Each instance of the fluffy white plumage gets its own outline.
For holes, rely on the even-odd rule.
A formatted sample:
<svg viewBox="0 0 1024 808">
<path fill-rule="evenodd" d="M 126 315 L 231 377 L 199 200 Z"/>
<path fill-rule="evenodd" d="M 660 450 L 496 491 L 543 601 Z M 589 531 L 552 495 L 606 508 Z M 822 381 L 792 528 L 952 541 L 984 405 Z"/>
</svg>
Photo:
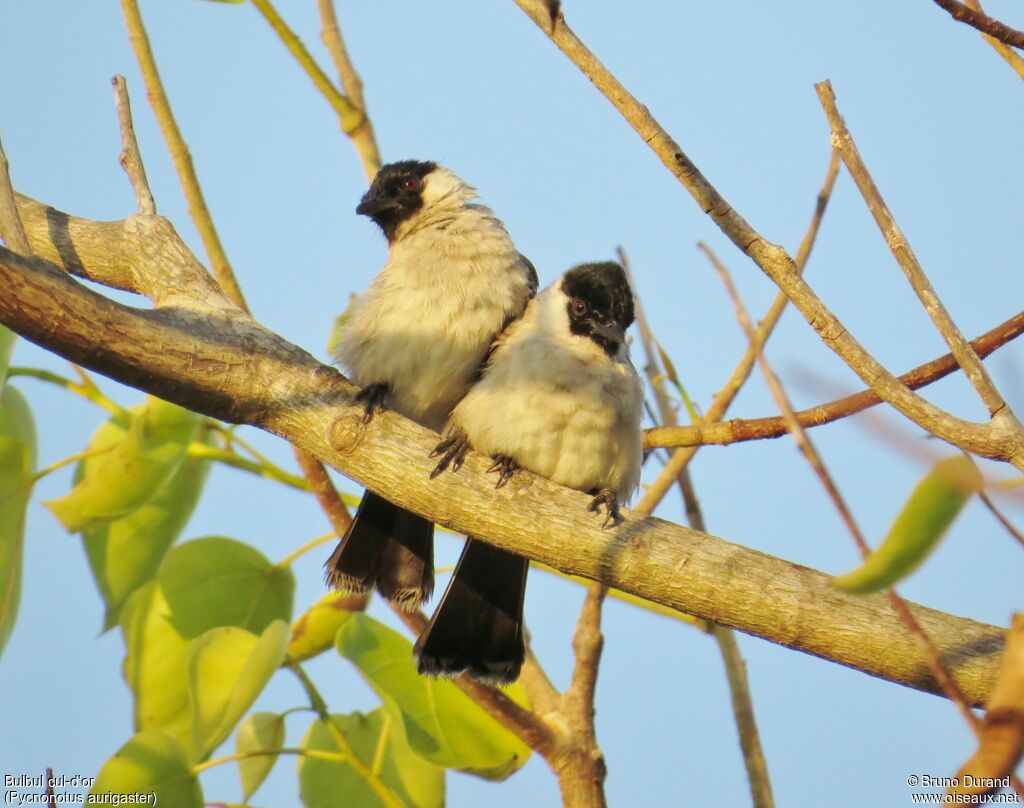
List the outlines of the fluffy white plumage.
<svg viewBox="0 0 1024 808">
<path fill-rule="evenodd" d="M 486 206 L 472 203 L 477 191 L 440 165 L 423 178 L 423 207 L 398 226 L 386 265 L 359 299 L 343 331 L 335 356 L 359 386 L 385 382 L 391 389 L 390 407 L 426 426 L 440 430 L 454 406 L 470 386 L 491 343 L 509 319 L 518 315 L 535 289 L 536 280 L 531 266 L 517 251 L 503 225 Z"/>
<path fill-rule="evenodd" d="M 496 347 L 482 378 L 452 411 L 451 424 L 464 430 L 476 451 L 493 456 L 506 455 L 515 459 L 521 466 L 561 484 L 584 491 L 609 488 L 624 501 L 638 488 L 642 459 L 641 419 L 643 400 L 643 388 L 623 343 L 612 358 L 591 337 L 571 333 L 567 311 L 568 298 L 557 281 L 531 301 L 521 319 L 509 326 Z"/>
</svg>

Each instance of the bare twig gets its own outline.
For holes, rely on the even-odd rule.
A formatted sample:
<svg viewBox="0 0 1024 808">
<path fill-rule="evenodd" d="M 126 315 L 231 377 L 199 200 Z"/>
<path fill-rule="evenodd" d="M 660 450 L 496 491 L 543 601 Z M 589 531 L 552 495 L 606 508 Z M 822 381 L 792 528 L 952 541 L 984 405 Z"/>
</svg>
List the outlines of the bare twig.
<svg viewBox="0 0 1024 808">
<path fill-rule="evenodd" d="M 363 112 L 335 87 L 313 58 L 299 38 L 283 19 L 269 0 L 252 0 L 253 4 L 268 23 L 337 114 L 341 128 L 345 134 L 351 136 L 362 123 L 364 117 Z"/>
<path fill-rule="evenodd" d="M 937 329 L 949 346 L 959 365 L 993 417 L 1002 411 L 1007 418 L 1015 421 L 1002 396 L 996 388 L 987 370 L 952 318 L 923 270 L 905 236 L 890 211 L 868 171 L 847 127 L 837 108 L 834 92 L 829 80 L 814 85 L 831 129 L 833 147 L 840 152 L 843 160 L 866 202 L 892 253 Z"/>
<path fill-rule="evenodd" d="M 144 215 L 156 215 L 155 201 L 151 192 L 135 134 L 126 82 L 123 76 L 115 75 L 112 80 L 121 136 L 122 148 L 119 157 L 119 161 L 128 178 L 136 197 L 139 212 Z"/>
<path fill-rule="evenodd" d="M 348 54 L 337 19 L 333 0 L 316 0 L 321 20 L 321 38 L 333 61 L 343 88 L 351 104 L 362 112 L 362 121 L 351 131 L 347 132 L 359 155 L 368 181 L 372 181 L 381 165 L 381 158 L 371 120 L 368 114 L 363 93 L 363 83 Z"/>
<path fill-rule="evenodd" d="M 1024 546 L 1024 534 L 1017 530 L 1014 526 L 995 504 L 990 496 L 982 490 L 979 494 L 982 501 L 997 520 L 1011 536 Z"/>
<path fill-rule="evenodd" d="M 650 113 L 610 72 L 578 38 L 565 21 L 563 15 L 550 38 L 608 99 L 728 238 L 757 264 L 787 296 L 826 345 L 834 352 L 870 387 L 902 414 L 936 436 L 954 445 L 985 457 L 1009 462 L 1024 471 L 1024 437 L 1005 421 L 982 424 L 972 423 L 951 415 L 907 389 L 856 340 L 801 277 L 793 260 L 782 247 L 765 239 L 724 199 Z M 544 32 L 547 10 L 543 0 L 515 0 Z"/>
<path fill-rule="evenodd" d="M 784 388 L 762 352 L 758 358 L 765 380 L 802 452 L 828 493 L 861 553 L 865 557 L 870 553 L 870 549 L 851 512 L 828 471 L 820 455 L 796 418 Z M 933 674 L 947 696 L 955 704 L 967 723 L 977 735 L 980 731 L 980 722 L 971 709 L 966 696 L 942 658 L 939 650 L 893 587 L 886 592 L 890 603 L 910 634 L 918 643 Z M 748 339 L 753 341 L 754 331 L 745 307 L 727 270 L 710 249 L 703 247 L 705 252 L 722 280 L 736 309 L 737 318 Z"/>
<path fill-rule="evenodd" d="M 705 429 L 722 419 L 751 372 L 757 353 L 752 344 L 747 349 L 725 384 L 719 391 L 704 414 L 701 423 L 688 427 L 664 426 L 659 430 L 648 431 L 660 435 L 664 429 L 671 436 L 672 430 Z M 833 150 L 822 186 L 817 197 L 814 213 L 800 245 L 797 257 L 798 271 L 802 272 L 806 266 L 830 198 L 839 167 L 838 154 Z M 690 447 L 677 450 L 650 486 L 638 505 L 638 509 L 654 508 L 678 480 L 696 453 L 698 444 L 694 443 Z M 758 345 L 763 345 L 774 330 L 788 302 L 788 298 L 781 291 L 776 297 L 757 329 Z M 667 445 L 686 445 L 681 442 Z"/>
<path fill-rule="evenodd" d="M 295 456 L 302 472 L 312 491 L 334 530 L 340 537 L 344 534 L 353 519 L 329 477 L 322 463 L 314 457 L 303 451 L 296 449 Z"/>
<path fill-rule="evenodd" d="M 189 151 L 176 122 L 164 89 L 136 0 L 121 0 L 122 9 L 131 43 L 141 70 L 147 90 L 147 94 L 184 191 L 190 215 L 200 235 L 209 258 L 215 277 L 229 299 L 244 311 L 248 311 L 244 298 L 222 245 L 205 202 Z"/>
<path fill-rule="evenodd" d="M 736 724 L 755 808 L 772 808 L 774 802 L 769 775 L 758 731 L 744 662 L 731 629 L 712 623 L 705 622 L 702 627 L 716 639 L 726 671 Z M 630 269 L 630 264 L 624 250 L 620 246 L 618 255 L 633 288 L 637 324 L 645 354 L 645 364 L 649 382 L 654 390 L 661 423 L 672 426 L 676 424 L 676 416 L 665 392 L 654 339 Z M 688 467 L 683 467 L 678 475 L 677 481 L 683 496 L 688 521 L 691 527 L 701 531 L 706 531 L 705 519 L 691 481 Z M 804 243 L 806 249 L 802 251 L 805 261 L 824 206 L 820 195 L 818 210 Z M 837 160 L 833 155 L 825 187 L 830 188 L 838 168 Z M 745 376 L 737 382 L 736 391 L 747 380 Z M 645 507 L 652 508 L 657 504 L 651 500 Z"/>
<path fill-rule="evenodd" d="M 1015 29 L 985 14 L 979 9 L 972 8 L 957 0 L 933 0 L 937 5 L 948 12 L 954 19 L 975 28 L 984 34 L 1007 45 L 1019 48 L 1024 48 L 1024 32 Z"/>
<path fill-rule="evenodd" d="M 752 794 L 753 803 L 756 808 L 775 805 L 766 760 L 762 749 L 754 712 L 745 662 L 739 650 L 734 632 L 721 626 L 712 625 L 712 633 L 719 647 L 729 684 L 733 710 Z"/>
<path fill-rule="evenodd" d="M 753 419 L 738 419 L 715 423 L 702 422 L 698 424 L 650 429 L 645 432 L 645 448 L 708 445 L 725 445 L 737 442 L 781 437 L 788 432 L 781 416 Z M 796 417 L 804 428 L 821 426 L 860 412 L 881 403 L 881 399 L 869 389 L 840 399 L 797 412 Z M 1024 332 L 1024 311 L 1019 313 L 970 342 L 979 357 L 984 358 L 1004 346 Z M 957 370 L 959 366 L 952 354 L 946 354 L 901 375 L 899 379 L 911 389 L 918 389 L 942 378 Z M 764 325 L 762 320 L 758 333 Z"/>
<path fill-rule="evenodd" d="M 999 40 L 986 34 L 982 34 L 989 43 L 1022 79 L 1024 79 L 1024 59 L 1011 48 Z M 965 4 L 975 11 L 982 12 L 982 8 L 978 0 L 965 0 Z"/>
</svg>

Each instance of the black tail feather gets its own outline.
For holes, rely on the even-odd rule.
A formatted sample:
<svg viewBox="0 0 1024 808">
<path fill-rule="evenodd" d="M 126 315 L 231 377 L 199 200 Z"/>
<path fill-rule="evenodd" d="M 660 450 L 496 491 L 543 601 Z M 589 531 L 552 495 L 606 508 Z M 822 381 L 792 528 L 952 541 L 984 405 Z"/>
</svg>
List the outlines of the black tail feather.
<svg viewBox="0 0 1024 808">
<path fill-rule="evenodd" d="M 453 676 L 465 671 L 473 678 L 492 683 L 508 684 L 518 678 L 525 656 L 525 646 L 522 621 L 528 560 L 470 537 L 467 541 L 451 581 L 433 617 L 415 646 L 419 672 L 423 674 Z"/>
<path fill-rule="evenodd" d="M 433 554 L 433 525 L 430 521 L 403 509 L 367 489 L 351 524 L 325 565 L 327 584 L 334 588 L 363 593 L 376 585 L 384 597 L 405 611 L 413 611 L 431 597 L 434 585 Z"/>
</svg>

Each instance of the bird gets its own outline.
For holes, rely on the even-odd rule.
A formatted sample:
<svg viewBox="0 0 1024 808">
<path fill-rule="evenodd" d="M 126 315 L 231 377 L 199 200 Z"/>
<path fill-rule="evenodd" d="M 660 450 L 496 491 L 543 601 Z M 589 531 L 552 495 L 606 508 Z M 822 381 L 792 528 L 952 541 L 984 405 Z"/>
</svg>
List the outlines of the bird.
<svg viewBox="0 0 1024 808">
<path fill-rule="evenodd" d="M 366 423 L 385 407 L 440 432 L 453 408 L 473 383 L 497 335 L 522 312 L 537 290 L 538 278 L 532 263 L 518 252 L 501 220 L 476 200 L 476 190 L 448 169 L 432 161 L 406 160 L 383 165 L 355 210 L 380 226 L 389 248 L 386 264 L 358 298 L 341 332 L 333 357 L 360 389 L 355 399 L 363 406 Z M 349 527 L 325 565 L 326 583 L 334 588 L 363 593 L 373 587 L 403 611 L 414 611 L 431 597 L 434 584 L 432 523 L 367 490 Z"/>
<path fill-rule="evenodd" d="M 634 300 L 624 269 L 614 261 L 576 265 L 530 301 L 522 317 L 511 324 L 497 340 L 479 380 L 454 408 L 442 440 L 433 453 L 440 458 L 433 474 L 458 470 L 470 448 L 492 457 L 499 488 L 523 468 L 561 484 L 592 494 L 589 510 L 606 512 L 603 528 L 622 520 L 619 507 L 638 487 L 643 457 L 641 423 L 644 396 L 642 383 L 630 359 L 624 333 L 634 319 Z M 522 618 L 529 560 L 470 536 L 440 604 L 414 647 L 420 674 L 452 676 L 465 672 L 472 678 L 497 685 L 517 680 L 526 654 Z"/>
</svg>

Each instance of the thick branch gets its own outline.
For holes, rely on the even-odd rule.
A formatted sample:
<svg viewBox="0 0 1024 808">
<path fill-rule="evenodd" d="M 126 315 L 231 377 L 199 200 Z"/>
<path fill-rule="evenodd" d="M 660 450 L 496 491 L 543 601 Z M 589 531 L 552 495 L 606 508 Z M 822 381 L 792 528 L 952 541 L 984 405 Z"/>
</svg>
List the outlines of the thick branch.
<svg viewBox="0 0 1024 808">
<path fill-rule="evenodd" d="M 201 312 L 173 308 L 142 312 L 106 299 L 44 262 L 0 250 L 0 321 L 31 340 L 79 364 L 199 412 L 228 421 L 249 423 L 278 434 L 400 505 L 456 531 L 485 536 L 497 546 L 682 611 L 903 684 L 933 692 L 937 688 L 919 652 L 882 596 L 854 597 L 834 590 L 825 574 L 667 522 L 630 513 L 616 530 L 605 531 L 586 510 L 587 496 L 526 473 L 496 492 L 484 459 L 472 454 L 461 472 L 431 481 L 429 455 L 437 436 L 388 411 L 364 426 L 361 409 L 352 403 L 353 387 L 337 372 L 239 312 Z M 1002 629 L 914 606 L 917 617 L 939 646 L 973 703 L 982 703 L 990 692 L 1003 639 Z M 82 265 L 89 266 L 93 257 L 78 255 Z M 153 246 L 139 255 L 163 253 Z"/>
</svg>

